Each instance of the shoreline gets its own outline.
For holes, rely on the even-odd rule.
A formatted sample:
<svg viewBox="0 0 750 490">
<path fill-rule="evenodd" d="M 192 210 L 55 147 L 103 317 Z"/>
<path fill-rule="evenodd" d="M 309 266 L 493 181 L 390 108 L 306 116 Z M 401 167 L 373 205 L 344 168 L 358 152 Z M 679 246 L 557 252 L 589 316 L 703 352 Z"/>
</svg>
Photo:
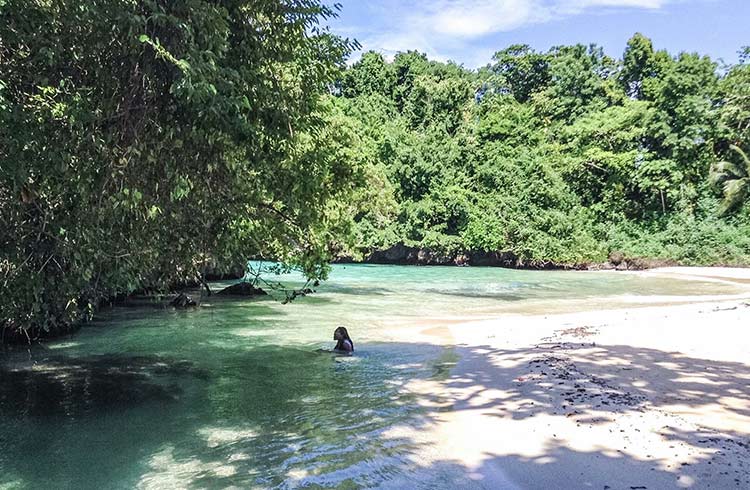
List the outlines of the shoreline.
<svg viewBox="0 0 750 490">
<path fill-rule="evenodd" d="M 462 250 L 450 252 L 444 252 L 398 242 L 386 248 L 371 250 L 367 252 L 361 251 L 357 258 L 351 255 L 335 255 L 330 263 L 335 264 L 405 265 L 424 266 L 473 267 L 495 267 L 522 270 L 533 270 L 624 271 L 644 271 L 657 269 L 712 268 L 734 269 L 741 270 L 746 268 L 750 269 L 750 264 L 742 263 L 717 263 L 713 265 L 699 266 L 682 265 L 678 260 L 674 259 L 643 256 L 630 256 L 618 251 L 611 251 L 605 261 L 588 261 L 568 263 L 548 260 L 534 261 L 524 260 L 512 252 L 504 251 Z"/>
<path fill-rule="evenodd" d="M 418 380 L 406 388 L 421 398 L 425 411 L 422 429 L 394 428 L 389 437 L 412 438 L 417 447 L 406 479 L 386 488 L 396 488 L 405 483 L 442 487 L 531 489 L 562 488 L 637 489 L 686 488 L 750 488 L 750 283 L 750 270 L 721 268 L 712 269 L 672 268 L 645 272 L 692 280 L 708 275 L 745 286 L 745 294 L 702 302 L 543 315 L 506 315 L 493 319 L 448 324 L 421 330 L 419 336 L 452 349 L 459 359 L 444 380 Z"/>
</svg>

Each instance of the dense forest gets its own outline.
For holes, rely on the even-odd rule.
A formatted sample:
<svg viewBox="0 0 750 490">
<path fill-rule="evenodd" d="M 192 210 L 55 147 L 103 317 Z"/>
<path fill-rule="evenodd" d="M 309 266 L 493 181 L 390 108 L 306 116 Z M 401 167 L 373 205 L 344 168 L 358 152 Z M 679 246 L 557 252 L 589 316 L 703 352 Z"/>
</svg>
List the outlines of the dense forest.
<svg viewBox="0 0 750 490">
<path fill-rule="evenodd" d="M 500 252 L 512 266 L 577 265 L 605 261 L 611 252 L 625 258 L 661 259 L 686 264 L 747 264 L 750 260 L 750 221 L 742 206 L 750 186 L 747 152 L 750 134 L 750 50 L 744 49 L 740 65 L 721 66 L 704 55 L 656 51 L 648 38 L 638 33 L 629 40 L 621 60 L 611 58 L 595 45 L 558 46 L 541 53 L 521 44 L 497 51 L 491 64 L 477 71 L 429 60 L 418 52 L 399 53 L 391 63 L 375 52 L 366 53 L 343 76 L 334 91 L 334 103 L 354 138 L 352 152 L 365 168 L 369 182 L 352 205 L 356 235 L 354 257 L 401 243 L 422 251 L 425 263 L 442 263 L 469 260 L 479 252 Z"/>
<path fill-rule="evenodd" d="M 660 259 L 686 264 L 746 264 L 750 262 L 750 206 L 744 206 L 750 187 L 750 49 L 744 49 L 738 65 L 724 66 L 703 55 L 657 51 L 647 37 L 636 33 L 616 60 L 594 45 L 559 46 L 542 53 L 520 44 L 497 51 L 491 63 L 479 70 L 433 61 L 416 51 L 402 52 L 389 61 L 370 51 L 349 67 L 345 62 L 358 43 L 332 35 L 323 25 L 337 11 L 314 0 L 140 1 L 101 0 L 96 2 L 0 0 L 0 163 L 0 330 L 4 339 L 28 339 L 66 330 L 109 298 L 139 290 L 167 290 L 255 258 L 273 259 L 300 269 L 310 278 L 323 279 L 330 260 L 404 259 L 381 251 L 400 248 L 417 251 L 418 263 L 480 263 L 490 255 L 513 267 L 579 266 L 606 261 L 611 253 L 626 259 Z"/>
</svg>

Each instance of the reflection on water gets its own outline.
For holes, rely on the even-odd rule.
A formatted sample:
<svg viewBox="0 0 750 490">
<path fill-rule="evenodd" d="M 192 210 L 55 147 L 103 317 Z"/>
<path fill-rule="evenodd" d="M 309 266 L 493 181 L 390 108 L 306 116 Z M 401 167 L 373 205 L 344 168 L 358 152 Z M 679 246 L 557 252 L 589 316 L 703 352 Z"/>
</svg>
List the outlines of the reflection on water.
<svg viewBox="0 0 750 490">
<path fill-rule="evenodd" d="M 199 310 L 178 311 L 146 305 L 109 310 L 74 337 L 34 349 L 4 352 L 0 364 L 0 488 L 225 488 L 368 487 L 387 482 L 407 464 L 413 441 L 395 438 L 391 429 L 401 424 L 420 425 L 420 400 L 402 388 L 413 379 L 447 376 L 455 360 L 444 347 L 411 344 L 393 336 L 393 325 L 432 325 L 450 318 L 476 318 L 509 311 L 530 311 L 615 302 L 624 295 L 636 296 L 735 293 L 731 286 L 717 283 L 681 282 L 630 275 L 516 271 L 474 268 L 348 266 L 335 266 L 330 280 L 319 287 L 316 294 L 283 306 L 269 298 L 246 300 L 207 297 Z M 346 323 L 358 349 L 354 357 L 344 358 L 316 352 L 318 348 L 331 348 L 333 327 Z M 293 284 L 301 279 L 290 275 L 280 279 Z"/>
<path fill-rule="evenodd" d="M 185 361 L 165 360 L 154 357 L 138 356 L 103 355 L 101 356 L 72 358 L 61 356 L 53 356 L 8 366 L 0 366 L 0 414 L 3 418 L 17 416 L 41 417 L 55 415 L 78 417 L 91 413 L 140 405 L 147 402 L 157 402 L 166 403 L 178 399 L 182 392 L 177 380 L 187 375 L 206 380 L 207 373 L 194 369 L 190 363 Z"/>
</svg>

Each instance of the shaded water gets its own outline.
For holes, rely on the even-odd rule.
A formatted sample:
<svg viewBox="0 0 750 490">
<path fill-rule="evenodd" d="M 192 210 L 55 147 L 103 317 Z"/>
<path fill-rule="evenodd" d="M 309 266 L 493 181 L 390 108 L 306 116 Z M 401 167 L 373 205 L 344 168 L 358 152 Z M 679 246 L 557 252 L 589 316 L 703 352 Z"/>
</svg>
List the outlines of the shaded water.
<svg viewBox="0 0 750 490">
<path fill-rule="evenodd" d="M 444 377 L 453 359 L 449 348 L 401 341 L 397 329 L 461 319 L 485 318 L 504 312 L 534 312 L 636 302 L 656 296 L 738 293 L 738 289 L 728 284 L 639 277 L 628 274 L 517 271 L 493 268 L 474 268 L 338 265 L 317 293 L 284 306 L 270 298 L 246 299 L 207 298 L 200 309 L 185 311 L 147 307 L 110 309 L 73 337 L 50 343 L 41 349 L 4 351 L 0 365 L 0 488 L 222 488 L 369 487 L 388 482 L 406 467 L 412 442 L 389 435 L 390 427 L 420 424 L 419 400 L 402 388 L 410 379 Z M 357 349 L 355 357 L 343 358 L 315 351 L 333 345 L 331 334 L 336 323 L 349 325 Z M 299 283 L 301 278 L 285 275 L 283 282 Z"/>
</svg>

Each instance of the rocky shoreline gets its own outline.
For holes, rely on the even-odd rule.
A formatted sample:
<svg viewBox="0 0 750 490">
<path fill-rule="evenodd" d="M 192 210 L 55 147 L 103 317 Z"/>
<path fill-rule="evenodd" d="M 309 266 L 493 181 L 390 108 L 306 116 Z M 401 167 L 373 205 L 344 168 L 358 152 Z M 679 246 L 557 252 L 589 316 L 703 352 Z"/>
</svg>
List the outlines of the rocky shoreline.
<svg viewBox="0 0 750 490">
<path fill-rule="evenodd" d="M 451 266 L 477 266 L 500 267 L 518 269 L 551 270 L 615 270 L 619 271 L 634 270 L 645 270 L 660 267 L 678 266 L 680 264 L 673 260 L 657 259 L 638 257 L 629 257 L 620 252 L 612 252 L 606 262 L 596 263 L 564 264 L 551 261 L 533 262 L 527 262 L 510 252 L 466 251 L 447 254 L 426 249 L 407 245 L 403 243 L 398 243 L 386 249 L 372 251 L 361 260 L 346 256 L 335 257 L 334 263 L 358 263 L 390 265 Z"/>
</svg>

